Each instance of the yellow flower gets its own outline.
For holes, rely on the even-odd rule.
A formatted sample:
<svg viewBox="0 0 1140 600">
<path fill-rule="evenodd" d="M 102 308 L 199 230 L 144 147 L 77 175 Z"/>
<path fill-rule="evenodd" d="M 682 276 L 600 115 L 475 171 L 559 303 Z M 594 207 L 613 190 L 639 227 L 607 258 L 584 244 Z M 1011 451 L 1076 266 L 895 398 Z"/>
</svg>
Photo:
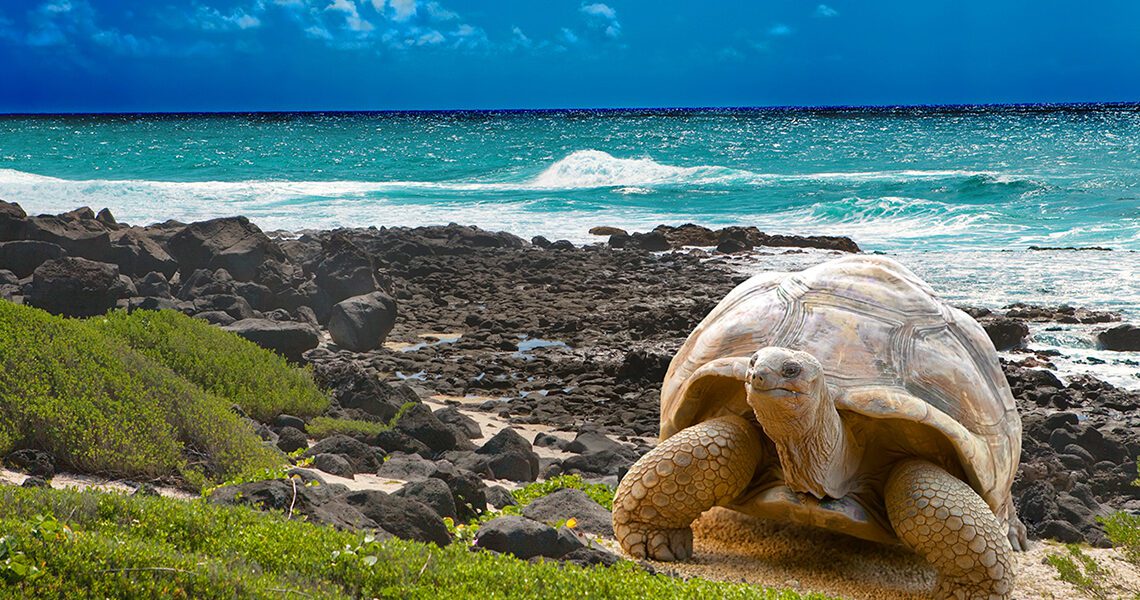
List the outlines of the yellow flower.
<svg viewBox="0 0 1140 600">
<path fill-rule="evenodd" d="M 565 524 L 566 527 L 572 529 L 576 527 L 577 525 L 577 521 L 576 519 L 572 517 L 572 518 L 568 519 Z"/>
</svg>

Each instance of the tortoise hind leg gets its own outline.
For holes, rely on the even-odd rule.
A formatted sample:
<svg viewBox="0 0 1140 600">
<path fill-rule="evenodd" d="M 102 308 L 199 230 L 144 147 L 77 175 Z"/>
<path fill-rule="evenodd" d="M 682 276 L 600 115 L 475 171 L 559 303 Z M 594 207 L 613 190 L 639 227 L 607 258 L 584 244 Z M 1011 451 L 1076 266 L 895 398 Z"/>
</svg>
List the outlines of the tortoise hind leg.
<svg viewBox="0 0 1140 600">
<path fill-rule="evenodd" d="M 692 553 L 692 532 L 690 525 L 701 513 L 716 505 L 725 504 L 737 498 L 748 485 L 760 460 L 761 448 L 760 436 L 756 428 L 740 417 L 728 416 L 706 421 L 682 430 L 661 443 L 632 466 L 618 487 L 614 500 L 613 523 L 615 536 L 624 550 L 634 557 L 667 561 L 688 559 Z"/>
<path fill-rule="evenodd" d="M 907 460 L 894 467 L 887 481 L 885 498 L 888 515 L 897 535 L 905 544 L 932 564 L 939 571 L 939 583 L 935 596 L 940 599 L 973 600 L 997 600 L 1009 598 L 1013 587 L 1012 551 L 1008 537 L 1008 525 L 1000 522 L 987 505 L 968 485 L 932 463 L 919 460 Z"/>
</svg>

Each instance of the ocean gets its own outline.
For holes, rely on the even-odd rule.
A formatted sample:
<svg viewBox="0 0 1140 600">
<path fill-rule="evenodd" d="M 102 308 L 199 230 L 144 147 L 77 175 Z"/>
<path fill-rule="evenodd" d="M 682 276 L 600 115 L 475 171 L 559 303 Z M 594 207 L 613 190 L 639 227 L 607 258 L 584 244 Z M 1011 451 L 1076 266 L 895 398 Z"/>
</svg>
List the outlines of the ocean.
<svg viewBox="0 0 1140 600">
<path fill-rule="evenodd" d="M 1137 323 L 1140 315 L 1140 105 L 830 109 L 590 110 L 540 111 L 132 115 L 0 116 L 0 198 L 21 203 L 30 213 L 56 213 L 82 206 L 109 207 L 119 220 L 137 225 L 170 218 L 188 221 L 242 213 L 267 230 L 458 223 L 581 243 L 604 241 L 587 233 L 596 224 L 644 231 L 658 224 L 753 225 L 768 233 L 848 235 L 865 250 L 890 253 L 919 273 L 951 302 L 999 308 L 1014 301 L 1116 310 Z M 1064 349 L 1063 370 L 1089 371 L 1121 385 L 1140 389 L 1140 354 L 1097 351 L 1092 327 L 1034 328 L 1034 347 Z M 826 257 L 810 252 L 776 257 L 794 269 Z M 1029 251 L 1029 246 L 1109 248 L 1089 251 Z"/>
</svg>

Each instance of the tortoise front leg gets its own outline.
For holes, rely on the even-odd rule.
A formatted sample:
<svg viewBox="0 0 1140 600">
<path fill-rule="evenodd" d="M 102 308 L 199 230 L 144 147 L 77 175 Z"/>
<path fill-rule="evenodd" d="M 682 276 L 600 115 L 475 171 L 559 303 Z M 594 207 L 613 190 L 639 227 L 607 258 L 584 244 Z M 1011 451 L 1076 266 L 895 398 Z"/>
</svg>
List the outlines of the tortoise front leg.
<svg viewBox="0 0 1140 600">
<path fill-rule="evenodd" d="M 624 550 L 634 557 L 670 561 L 688 559 L 692 554 L 692 522 L 710 507 L 729 503 L 742 493 L 752 478 L 760 459 L 761 442 L 758 430 L 740 416 L 726 416 L 704 422 L 682 430 L 661 443 L 632 466 L 618 487 L 614 500 L 613 523 L 616 538 Z"/>
<path fill-rule="evenodd" d="M 892 469 L 885 490 L 885 500 L 889 519 L 897 535 L 905 544 L 927 560 L 939 573 L 939 583 L 935 595 L 938 599 L 973 600 L 1004 600 L 1011 596 L 1014 578 L 1012 551 L 1008 534 L 1008 526 L 1000 521 L 977 493 L 965 483 L 934 464 L 920 460 L 906 460 Z"/>
</svg>

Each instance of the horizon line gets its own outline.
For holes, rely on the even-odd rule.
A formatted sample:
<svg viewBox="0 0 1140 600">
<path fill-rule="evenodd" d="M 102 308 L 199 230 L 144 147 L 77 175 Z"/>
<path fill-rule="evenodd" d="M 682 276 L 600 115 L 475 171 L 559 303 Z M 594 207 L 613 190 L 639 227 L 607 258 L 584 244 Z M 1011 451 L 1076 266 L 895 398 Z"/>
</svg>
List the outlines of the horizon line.
<svg viewBox="0 0 1140 600">
<path fill-rule="evenodd" d="M 1140 108 L 1140 101 L 1089 101 L 1085 102 L 997 102 L 975 103 L 897 104 L 771 105 L 707 106 L 574 107 L 548 108 L 449 108 L 431 109 L 419 108 L 397 109 L 339 109 L 191 110 L 55 111 L 33 112 L 0 112 L 0 117 L 61 116 L 213 115 L 300 114 L 444 114 L 467 113 L 482 114 L 507 113 L 635 112 L 679 112 L 690 111 L 725 112 L 762 111 L 781 112 L 835 112 L 927 110 L 1011 109 L 1062 110 L 1091 110 L 1107 108 Z"/>
</svg>

